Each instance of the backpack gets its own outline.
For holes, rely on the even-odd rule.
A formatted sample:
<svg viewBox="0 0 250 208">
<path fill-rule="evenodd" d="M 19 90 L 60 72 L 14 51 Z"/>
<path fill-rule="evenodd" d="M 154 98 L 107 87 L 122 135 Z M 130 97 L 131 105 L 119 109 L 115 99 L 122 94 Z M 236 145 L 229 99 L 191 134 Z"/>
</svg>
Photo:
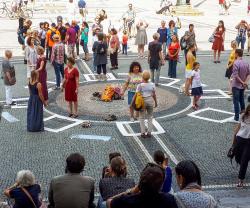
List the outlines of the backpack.
<svg viewBox="0 0 250 208">
<path fill-rule="evenodd" d="M 115 93 L 114 88 L 110 85 L 106 86 L 106 87 L 104 91 L 101 96 L 101 100 L 105 102 L 111 102 L 113 97 Z"/>
<path fill-rule="evenodd" d="M 144 100 L 142 96 L 142 93 L 140 92 L 136 92 L 136 95 L 134 96 L 136 96 L 134 101 L 133 106 L 136 111 L 139 111 L 143 109 L 145 105 Z"/>
<path fill-rule="evenodd" d="M 81 8 L 85 8 L 86 6 L 86 2 L 83 0 L 79 0 L 78 3 L 78 7 Z"/>
<path fill-rule="evenodd" d="M 181 37 L 180 42 L 181 50 L 183 50 L 187 49 L 187 43 L 184 37 L 185 36 Z"/>
<path fill-rule="evenodd" d="M 104 43 L 102 42 L 98 44 L 96 52 L 98 52 L 96 53 L 102 55 L 106 54 L 106 47 Z"/>
<path fill-rule="evenodd" d="M 51 41 L 55 41 L 53 39 L 53 36 L 57 33 L 55 31 L 51 30 L 50 39 Z"/>
</svg>

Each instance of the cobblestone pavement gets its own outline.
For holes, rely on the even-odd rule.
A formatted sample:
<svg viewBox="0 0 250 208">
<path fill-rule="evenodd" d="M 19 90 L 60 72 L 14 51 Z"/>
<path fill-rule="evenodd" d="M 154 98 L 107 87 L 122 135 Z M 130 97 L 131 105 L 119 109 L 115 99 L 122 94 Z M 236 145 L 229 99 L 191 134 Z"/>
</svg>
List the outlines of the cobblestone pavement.
<svg viewBox="0 0 250 208">
<path fill-rule="evenodd" d="M 92 90 L 97 91 L 106 83 L 97 83 L 91 70 L 92 68 L 91 62 L 85 63 L 80 60 L 76 61 L 80 72 L 81 89 L 80 95 L 82 100 L 80 113 L 83 114 L 77 119 L 69 119 L 65 110 L 65 103 L 63 103 L 63 94 L 53 90 L 55 79 L 54 71 L 49 63 L 47 67 L 50 105 L 44 112 L 46 132 L 40 133 L 27 133 L 26 128 L 26 110 L 28 94 L 26 79 L 26 67 L 22 62 L 22 57 L 15 57 L 13 61 L 15 65 L 18 83 L 14 88 L 14 96 L 17 100 L 17 106 L 4 109 L 4 116 L 0 124 L 0 154 L 1 160 L 0 191 L 14 182 L 16 172 L 21 169 L 31 169 L 35 174 L 46 195 L 49 181 L 53 176 L 64 173 L 64 163 L 66 156 L 72 152 L 79 152 L 85 155 L 87 163 L 84 173 L 95 178 L 97 187 L 102 167 L 108 163 L 108 153 L 114 151 L 120 151 L 127 161 L 129 166 L 129 175 L 137 180 L 140 172 L 145 164 L 152 159 L 153 151 L 160 149 L 166 152 L 170 158 L 170 165 L 174 168 L 175 164 L 183 159 L 193 159 L 201 169 L 204 189 L 216 197 L 223 207 L 249 207 L 249 186 L 242 190 L 236 190 L 235 185 L 237 178 L 238 167 L 232 166 L 226 156 L 227 151 L 231 144 L 232 131 L 236 125 L 227 121 L 232 115 L 233 109 L 231 98 L 226 95 L 227 87 L 227 81 L 224 76 L 227 59 L 229 51 L 223 52 L 220 64 L 213 64 L 211 52 L 205 50 L 211 47 L 207 42 L 207 35 L 217 22 L 219 17 L 215 15 L 215 4 L 210 7 L 213 15 L 207 22 L 200 18 L 182 17 L 184 30 L 192 19 L 198 26 L 200 35 L 198 42 L 201 49 L 198 54 L 198 60 L 201 64 L 201 74 L 204 85 L 204 95 L 201 101 L 201 111 L 194 113 L 190 108 L 191 98 L 179 94 L 179 87 L 184 83 L 184 60 L 182 55 L 177 67 L 177 80 L 167 79 L 167 64 L 161 68 L 161 84 L 157 91 L 162 104 L 155 114 L 154 129 L 155 133 L 152 139 L 143 140 L 138 137 L 140 124 L 128 122 L 126 99 L 118 103 L 109 103 L 112 105 L 121 105 L 120 109 L 113 110 L 108 103 L 104 105 L 90 101 Z M 137 59 L 134 46 L 129 47 L 129 56 L 119 55 L 119 69 L 114 71 L 108 70 L 109 79 L 107 83 L 123 83 L 131 61 L 136 60 L 140 62 L 145 70 L 149 68 L 145 59 Z M 6 39 L 0 47 L 0 53 L 6 48 L 11 48 L 18 55 L 23 53 L 19 50 L 19 46 Z M 35 24 L 47 15 L 53 21 L 57 13 L 53 10 L 46 10 L 51 14 L 43 13 L 42 9 L 33 20 Z M 12 26 L 7 20 L 3 20 L 5 25 L 9 30 L 4 34 L 13 40 L 15 36 L 14 30 L 16 22 L 12 22 Z M 152 12 L 140 7 L 137 2 L 138 11 L 142 11 L 140 15 L 148 15 L 153 22 L 157 24 L 162 17 L 150 16 Z M 117 122 L 107 122 L 103 121 L 103 115 L 114 112 L 119 117 Z M 225 18 L 229 27 L 230 21 L 234 23 L 245 16 L 241 14 L 235 17 L 232 15 Z M 84 130 L 80 125 L 83 120 L 92 120 L 92 127 Z M 117 9 L 117 13 L 124 11 L 125 3 L 119 6 L 117 1 L 113 6 Z M 0 102 L 4 101 L 4 86 L 0 81 Z M 230 31 L 227 37 L 227 49 L 231 40 L 235 35 L 235 31 Z M 250 170 L 248 171 L 246 181 L 249 185 Z M 209 1 L 203 4 L 199 7 L 204 10 Z M 93 3 L 94 8 L 99 8 L 99 3 Z M 156 29 L 150 27 L 149 35 Z M 234 13 L 240 7 L 234 6 Z M 4 38 L 0 31 L 0 41 Z M 177 190 L 176 184 L 174 179 L 174 189 Z M 101 1 L 107 5 L 108 1 Z"/>
</svg>

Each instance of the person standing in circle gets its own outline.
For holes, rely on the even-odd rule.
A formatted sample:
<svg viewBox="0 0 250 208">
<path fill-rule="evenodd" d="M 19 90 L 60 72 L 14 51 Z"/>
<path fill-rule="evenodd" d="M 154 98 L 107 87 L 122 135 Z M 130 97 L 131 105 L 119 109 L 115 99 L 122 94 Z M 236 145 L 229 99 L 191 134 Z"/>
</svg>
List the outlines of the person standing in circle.
<svg viewBox="0 0 250 208">
<path fill-rule="evenodd" d="M 179 56 L 180 46 L 178 38 L 176 35 L 172 35 L 172 41 L 168 48 L 169 65 L 168 74 L 169 77 L 172 78 L 176 78 L 176 73 L 177 63 Z"/>
<path fill-rule="evenodd" d="M 47 83 L 47 79 L 46 62 L 46 58 L 44 54 L 44 48 L 40 46 L 37 49 L 38 58 L 37 63 L 36 70 L 38 71 L 39 75 L 39 82 L 41 83 L 42 87 L 42 91 L 45 102 L 49 101 L 48 100 L 48 96 Z"/>
<path fill-rule="evenodd" d="M 81 33 L 81 43 L 80 41 L 82 48 L 83 46 L 83 50 L 85 54 L 85 57 L 83 57 L 83 60 L 88 61 L 89 61 L 89 57 L 88 42 L 89 28 L 88 23 L 84 21 L 82 24 Z"/>
<path fill-rule="evenodd" d="M 142 20 L 136 25 L 137 31 L 136 39 L 135 41 L 135 45 L 138 45 L 138 56 L 139 58 L 143 58 L 144 56 L 144 48 L 145 46 L 148 42 L 146 30 L 147 26 L 148 28 L 148 23 L 144 22 Z"/>
<path fill-rule="evenodd" d="M 162 45 L 159 41 L 160 35 L 159 33 L 155 33 L 153 36 L 154 41 L 150 42 L 148 48 L 148 62 L 150 66 L 151 77 L 151 81 L 157 86 L 159 85 L 159 83 L 161 67 L 165 63 L 162 51 Z"/>
<path fill-rule="evenodd" d="M 244 48 L 246 40 L 246 34 L 248 29 L 248 25 L 246 21 L 245 20 L 241 20 L 241 22 L 235 27 L 238 31 L 238 33 L 236 39 L 238 46 L 242 45 L 241 46 L 241 49 L 244 50 Z"/>
<path fill-rule="evenodd" d="M 241 120 L 235 131 L 234 137 L 235 155 L 235 159 L 238 164 L 240 164 L 240 168 L 238 178 L 238 183 L 237 187 L 238 187 L 242 188 L 244 185 L 244 181 L 249 161 L 250 161 L 250 105 L 248 105 L 244 114 L 243 115 Z"/>
<path fill-rule="evenodd" d="M 167 32 L 166 21 L 162 20 L 161 22 L 161 26 L 162 27 L 158 28 L 157 33 L 161 34 L 160 35 L 159 41 L 162 45 L 162 48 L 164 56 L 166 56 L 166 48 L 167 48 L 166 46 L 167 42 L 166 44 L 167 40 Z"/>
<path fill-rule="evenodd" d="M 106 75 L 107 71 L 106 69 L 107 61 L 107 51 L 108 47 L 106 41 L 104 41 L 104 34 L 102 33 L 98 33 L 98 41 L 95 41 L 93 45 L 92 50 L 95 55 L 94 56 L 94 66 L 97 66 L 97 72 L 98 76 L 97 79 L 100 80 L 102 79 L 105 80 L 107 79 Z M 103 75 L 100 74 L 103 73 Z"/>
<path fill-rule="evenodd" d="M 69 117 L 76 118 L 78 117 L 78 97 L 79 79 L 79 73 L 76 67 L 74 67 L 75 61 L 73 57 L 69 57 L 68 59 L 67 66 L 64 71 L 64 76 L 63 87 L 65 90 L 65 99 L 68 103 L 68 105 Z"/>
<path fill-rule="evenodd" d="M 187 62 L 185 72 L 185 79 L 186 77 L 185 86 L 185 92 L 184 90 L 185 95 L 190 96 L 189 90 L 191 83 L 191 78 L 193 66 L 194 62 L 195 62 L 196 58 L 193 52 L 195 51 L 195 45 L 193 44 L 191 45 L 190 45 L 188 50 L 186 58 L 187 58 Z"/>
<path fill-rule="evenodd" d="M 111 70 L 116 69 L 118 69 L 118 52 L 120 44 L 119 42 L 119 38 L 117 34 L 117 30 L 114 28 L 112 28 L 111 31 L 110 48 L 110 56 L 111 68 L 110 68 Z"/>
<path fill-rule="evenodd" d="M 153 109 L 157 107 L 157 101 L 155 89 L 155 84 L 149 81 L 150 79 L 150 72 L 148 71 L 144 71 L 142 75 L 143 81 L 142 83 L 137 86 L 136 93 L 141 93 L 144 101 L 144 108 L 139 111 L 139 116 L 141 132 L 141 137 L 144 138 L 151 137 L 151 135 L 153 128 L 152 119 L 153 121 Z M 148 128 L 146 133 L 146 131 L 145 120 L 148 120 Z M 136 98 L 136 94 L 133 99 L 132 103 L 134 103 L 134 102 Z"/>
<path fill-rule="evenodd" d="M 35 132 L 44 131 L 43 112 L 43 105 L 47 106 L 47 102 L 44 99 L 42 91 L 42 86 L 40 82 L 39 81 L 39 73 L 35 70 L 34 69 L 31 73 L 31 77 L 29 81 L 29 87 L 30 95 L 28 103 L 27 116 L 27 130 L 30 132 Z"/>
<path fill-rule="evenodd" d="M 124 86 L 123 90 L 122 95 L 124 95 L 126 90 L 128 90 L 128 102 L 130 114 L 130 121 L 134 122 L 133 121 L 138 117 L 138 112 L 137 110 L 135 114 L 134 112 L 135 112 L 133 107 L 131 105 L 133 98 L 135 95 L 136 90 L 139 83 L 140 84 L 142 81 L 142 68 L 139 62 L 132 62 L 130 66 L 130 68 L 128 78 Z"/>
<path fill-rule="evenodd" d="M 27 44 L 28 46 L 26 52 L 27 68 L 27 78 L 30 79 L 31 73 L 31 71 L 35 70 L 37 62 L 37 53 L 36 48 L 34 44 L 34 39 L 31 37 L 30 36 L 27 40 Z"/>
<path fill-rule="evenodd" d="M 225 32 L 226 30 L 224 26 L 224 22 L 221 20 L 220 20 L 218 25 L 213 34 L 214 34 L 214 39 L 215 37 L 212 47 L 213 52 L 214 50 L 214 63 L 220 63 L 220 59 L 221 51 L 224 51 Z M 216 58 L 216 54 L 217 56 L 217 61 Z M 218 52 L 218 56 L 217 54 Z"/>
<path fill-rule="evenodd" d="M 198 102 L 203 94 L 202 85 L 201 86 L 200 69 L 200 64 L 197 62 L 196 61 L 193 65 L 193 68 L 191 76 L 192 90 L 192 96 L 194 96 L 193 100 L 193 104 L 192 108 L 195 110 L 198 110 L 199 107 Z"/>
<path fill-rule="evenodd" d="M 234 62 L 236 57 L 235 56 L 235 51 L 237 48 L 237 43 L 235 40 L 231 42 L 231 48 L 232 48 L 229 58 L 226 71 L 225 76 L 226 77 L 229 79 L 229 86 L 228 95 L 232 95 L 232 79 L 231 77 L 232 75 Z"/>
<path fill-rule="evenodd" d="M 182 28 L 181 27 L 181 24 L 179 18 L 177 18 L 177 23 L 180 25 L 177 27 L 175 22 L 173 21 L 175 20 L 170 20 L 169 23 L 169 28 L 167 30 L 167 47 L 169 47 L 170 43 L 171 45 L 173 35 L 176 35 L 174 36 L 178 37 L 178 29 Z"/>
</svg>

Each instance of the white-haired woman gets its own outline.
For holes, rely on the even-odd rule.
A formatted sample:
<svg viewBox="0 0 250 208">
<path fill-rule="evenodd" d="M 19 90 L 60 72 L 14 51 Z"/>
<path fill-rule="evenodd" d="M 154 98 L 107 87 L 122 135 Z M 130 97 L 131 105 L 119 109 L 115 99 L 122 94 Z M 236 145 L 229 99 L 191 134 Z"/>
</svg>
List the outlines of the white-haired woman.
<svg viewBox="0 0 250 208">
<path fill-rule="evenodd" d="M 39 207 L 41 206 L 41 202 L 39 200 L 39 195 L 41 191 L 40 185 L 36 184 L 35 181 L 35 177 L 33 173 L 29 170 L 22 170 L 17 173 L 16 182 L 14 185 L 8 188 L 4 191 L 4 193 L 7 197 L 15 199 L 15 203 L 14 207 L 17 208 L 23 208 L 21 207 L 30 208 Z"/>
</svg>

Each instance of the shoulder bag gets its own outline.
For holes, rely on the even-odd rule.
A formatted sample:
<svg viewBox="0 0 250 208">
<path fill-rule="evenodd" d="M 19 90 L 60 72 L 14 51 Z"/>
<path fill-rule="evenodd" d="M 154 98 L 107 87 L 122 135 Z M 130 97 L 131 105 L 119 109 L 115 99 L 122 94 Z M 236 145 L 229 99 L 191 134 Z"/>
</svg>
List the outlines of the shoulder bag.
<svg viewBox="0 0 250 208">
<path fill-rule="evenodd" d="M 25 188 L 21 187 L 21 189 L 29 199 L 32 203 L 34 208 L 38 208 L 36 205 L 32 197 L 29 193 Z M 47 208 L 47 206 L 45 205 L 46 204 L 41 201 L 41 206 L 39 208 Z"/>
</svg>

